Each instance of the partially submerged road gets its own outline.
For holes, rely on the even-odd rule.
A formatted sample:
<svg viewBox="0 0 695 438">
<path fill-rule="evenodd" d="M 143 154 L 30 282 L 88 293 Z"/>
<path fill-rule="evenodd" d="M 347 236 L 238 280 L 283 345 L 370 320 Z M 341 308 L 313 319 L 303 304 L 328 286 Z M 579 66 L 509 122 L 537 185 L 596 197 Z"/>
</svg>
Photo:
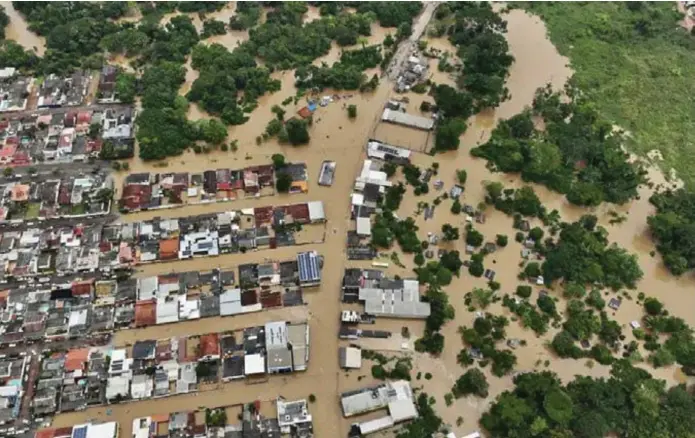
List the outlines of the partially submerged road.
<svg viewBox="0 0 695 438">
<path fill-rule="evenodd" d="M 328 223 L 325 242 L 298 247 L 281 248 L 257 253 L 228 255 L 209 262 L 209 266 L 218 265 L 233 266 L 254 261 L 259 263 L 268 257 L 279 260 L 290 258 L 300 251 L 315 250 L 324 256 L 321 287 L 307 290 L 304 295 L 308 304 L 311 346 L 309 366 L 306 372 L 270 376 L 267 382 L 255 385 L 241 380 L 219 385 L 216 389 L 198 393 L 98 407 L 90 407 L 83 411 L 60 414 L 55 417 L 53 426 L 60 427 L 95 420 L 120 422 L 122 436 L 131 436 L 132 421 L 136 417 L 191 410 L 201 407 L 229 406 L 257 400 L 268 401 L 280 396 L 290 399 L 305 398 L 313 393 L 319 402 L 311 404 L 316 437 L 344 437 L 351 421 L 343 418 L 339 402 L 339 393 L 357 388 L 340 377 L 343 373 L 338 364 L 340 293 L 343 271 L 348 263 L 345 251 L 345 237 L 351 227 L 349 198 L 336 198 L 336 193 L 350 193 L 364 154 L 364 148 L 370 132 L 366 130 L 342 137 L 339 141 L 341 148 L 328 151 L 333 160 L 339 155 L 341 171 L 337 172 L 335 182 L 331 188 L 320 187 L 313 181 L 308 197 L 323 201 Z M 415 20 L 411 37 L 400 44 L 389 69 L 389 80 L 402 67 L 415 48 L 437 6 L 436 2 L 427 2 L 421 14 Z M 391 93 L 391 84 L 384 84 L 371 95 L 360 96 L 360 116 L 376 121 Z M 265 320 L 294 320 L 299 309 L 291 307 L 257 314 L 250 318 L 260 317 Z M 161 328 L 166 333 L 162 338 L 173 336 L 183 330 L 185 334 L 200 333 L 198 329 L 207 329 L 203 319 L 194 326 L 181 323 Z M 117 334 L 117 343 L 125 343 L 143 337 L 160 336 L 155 327 L 142 331 L 128 331 Z M 241 328 L 247 321 L 242 318 L 219 318 L 214 321 L 214 330 L 221 331 Z M 329 124 L 314 124 L 312 137 L 321 138 L 331 133 Z M 175 266 L 182 271 L 187 269 L 187 263 L 180 263 Z M 344 111 L 335 105 L 324 111 Z M 175 215 L 185 215 L 185 206 Z M 319 148 L 316 153 L 327 153 Z M 162 264 L 161 269 L 169 269 Z"/>
<path fill-rule="evenodd" d="M 417 50 L 417 45 L 419 40 L 425 31 L 439 3 L 437 2 L 426 2 L 422 12 L 416 19 L 413 25 L 411 36 L 406 40 L 401 42 L 397 49 L 387 70 L 389 80 L 396 81 L 406 62 L 410 55 Z"/>
</svg>

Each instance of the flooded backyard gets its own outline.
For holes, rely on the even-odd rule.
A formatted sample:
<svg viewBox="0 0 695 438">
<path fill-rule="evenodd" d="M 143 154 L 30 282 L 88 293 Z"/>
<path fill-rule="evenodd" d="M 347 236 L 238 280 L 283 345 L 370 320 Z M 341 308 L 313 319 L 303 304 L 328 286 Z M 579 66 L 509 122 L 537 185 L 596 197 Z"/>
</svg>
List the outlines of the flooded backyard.
<svg viewBox="0 0 695 438">
<path fill-rule="evenodd" d="M 279 395 L 289 399 L 305 398 L 314 393 L 318 402 L 310 405 L 317 437 L 344 437 L 352 420 L 342 418 L 337 393 L 362 387 L 372 382 L 368 363 L 360 370 L 347 373 L 338 367 L 338 347 L 349 343 L 338 339 L 341 282 L 344 266 L 362 266 L 345 260 L 346 233 L 350 228 L 350 199 L 354 178 L 361 164 L 367 139 L 375 133 L 396 145 L 411 147 L 430 140 L 429 134 L 377 123 L 385 102 L 394 96 L 390 84 L 385 82 L 372 94 L 325 91 L 319 94 L 339 97 L 314 113 L 310 145 L 297 147 L 281 145 L 274 138 L 256 145 L 256 138 L 275 115 L 269 109 L 296 94 L 293 71 L 272 73 L 283 84 L 280 91 L 263 97 L 246 125 L 228 127 L 228 140 L 238 140 L 237 152 L 213 151 L 207 154 L 188 153 L 157 163 L 144 162 L 137 157 L 130 162 L 130 172 L 198 172 L 213 168 L 237 168 L 270 162 L 272 154 L 283 153 L 288 161 L 306 162 L 309 178 L 309 193 L 298 195 L 282 195 L 217 204 L 186 206 L 172 210 L 135 213 L 120 218 L 121 222 L 199 214 L 256 206 L 322 200 L 328 220 L 324 242 L 255 253 L 231 255 L 138 267 L 137 277 L 232 266 L 253 261 L 291 259 L 298 251 L 315 250 L 325 257 L 321 287 L 303 294 L 308 306 L 279 309 L 232 318 L 218 318 L 118 332 L 114 344 L 127 345 L 138 339 L 154 339 L 236 329 L 269 321 L 308 319 L 311 333 L 310 363 L 307 371 L 285 376 L 274 376 L 261 385 L 233 382 L 202 393 L 94 408 L 56 416 L 54 426 L 71 425 L 94 419 L 120 422 L 123 436 L 131 436 L 131 424 L 134 417 L 261 400 L 273 400 Z M 484 182 L 497 180 L 512 188 L 523 185 L 516 176 L 488 172 L 484 161 L 470 157 L 469 149 L 485 141 L 498 121 L 514 115 L 531 105 L 535 90 L 549 82 L 558 90 L 572 74 L 568 59 L 561 57 L 547 38 L 542 20 L 515 9 L 507 14 L 509 46 L 515 59 L 507 85 L 512 97 L 494 111 L 487 111 L 471 119 L 458 151 L 435 155 L 413 154 L 413 163 L 423 168 L 439 163 L 439 177 L 450 188 L 459 169 L 465 169 L 469 175 L 463 202 L 476 206 L 485 196 Z M 470 432 L 491 399 L 511 386 L 511 377 L 497 378 L 484 369 L 490 383 L 489 399 L 463 398 L 446 407 L 443 398 L 463 371 L 455 359 L 463 345 L 457 332 L 458 326 L 472 326 L 475 316 L 464 303 L 464 294 L 476 287 L 486 287 L 486 280 L 463 273 L 446 288 L 457 317 L 443 328 L 447 346 L 439 359 L 413 352 L 411 342 L 422 334 L 424 322 L 378 320 L 374 328 L 392 331 L 395 337 L 386 343 L 364 342 L 363 347 L 413 355 L 414 372 L 432 373 L 432 381 L 412 381 L 437 399 L 436 411 L 458 434 Z M 645 276 L 637 290 L 658 297 L 672 313 L 695 325 L 691 310 L 695 305 L 693 276 L 674 278 L 664 269 L 658 256 L 649 255 L 655 246 L 647 234 L 646 219 L 651 211 L 648 187 L 640 189 L 640 199 L 626 206 L 604 206 L 590 210 L 570 206 L 564 197 L 535 185 L 535 191 L 549 210 L 558 209 L 564 221 L 572 221 L 587 213 L 594 213 L 610 233 L 609 239 L 637 254 Z M 553 357 L 544 344 L 554 331 L 540 339 L 513 321 L 507 329 L 508 337 L 527 341 L 527 345 L 516 350 L 519 372 L 545 368 L 544 361 L 551 360 L 549 368 L 566 381 L 576 374 L 606 376 L 609 368 L 576 360 L 561 360 Z M 430 232 L 438 234 L 446 222 L 463 229 L 465 216 L 451 216 L 447 203 L 438 208 L 433 219 L 425 221 L 423 215 L 413 216 L 422 200 L 431 203 L 440 193 L 432 189 L 428 195 L 418 197 L 406 195 L 398 213 L 415 217 L 421 239 Z M 496 271 L 502 294 L 512 292 L 518 283 L 519 245 L 511 242 L 486 259 Z M 12 21 L 6 31 L 27 47 L 37 47 L 37 53 L 44 53 L 45 41 L 28 31 L 15 10 L 3 3 Z M 486 223 L 475 227 L 492 241 L 497 233 L 513 236 L 512 218 L 488 207 Z M 626 300 L 613 317 L 624 326 L 641 317 L 642 308 L 633 301 Z M 336 178 L 332 188 L 317 185 L 319 169 L 324 159 L 337 162 Z M 249 37 L 246 32 L 233 32 L 204 41 L 223 44 L 230 50 Z M 388 267 L 389 275 L 411 276 L 412 257 L 396 250 L 400 260 L 409 268 Z M 433 81 L 455 85 L 453 77 L 437 71 L 437 59 L 429 62 Z M 419 114 L 420 103 L 433 98 L 409 92 L 408 113 Z M 651 372 L 672 384 L 681 378 L 671 367 Z M 380 43 L 390 30 L 374 26 L 366 44 Z M 187 61 L 186 81 L 179 93 L 184 95 L 198 76 Z M 307 96 L 285 106 L 288 119 L 307 103 Z M 207 16 L 228 22 L 235 9 L 232 5 Z M 444 39 L 427 39 L 429 45 L 455 54 L 455 49 Z M 188 113 L 191 120 L 212 117 L 193 104 Z M 341 54 L 337 45 L 318 62 L 334 63 Z M 621 225 L 609 225 L 611 209 L 628 217 Z M 358 105 L 357 117 L 349 120 L 346 110 L 348 104 Z M 492 313 L 509 315 L 498 302 L 487 309 Z M 660 183 L 664 177 L 653 169 L 648 176 L 653 182 Z M 410 327 L 411 340 L 399 338 L 403 325 Z M 317 8 L 310 8 L 307 20 L 318 18 Z M 197 28 L 203 26 L 197 14 L 190 14 Z M 115 185 L 119 189 L 125 173 L 118 173 Z M 459 415 L 465 420 L 461 427 L 454 426 Z M 176 14 L 167 14 L 164 22 Z"/>
</svg>

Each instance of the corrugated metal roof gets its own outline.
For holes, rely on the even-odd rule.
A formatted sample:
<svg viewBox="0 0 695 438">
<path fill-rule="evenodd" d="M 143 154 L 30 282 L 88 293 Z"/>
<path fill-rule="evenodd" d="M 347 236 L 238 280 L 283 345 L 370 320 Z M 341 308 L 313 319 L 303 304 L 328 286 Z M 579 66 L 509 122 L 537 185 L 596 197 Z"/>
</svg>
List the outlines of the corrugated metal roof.
<svg viewBox="0 0 695 438">
<path fill-rule="evenodd" d="M 393 110 L 386 108 L 382 115 L 382 121 L 385 121 L 410 127 L 423 130 L 432 130 L 434 126 L 434 120 L 430 118 L 427 118 Z"/>
</svg>

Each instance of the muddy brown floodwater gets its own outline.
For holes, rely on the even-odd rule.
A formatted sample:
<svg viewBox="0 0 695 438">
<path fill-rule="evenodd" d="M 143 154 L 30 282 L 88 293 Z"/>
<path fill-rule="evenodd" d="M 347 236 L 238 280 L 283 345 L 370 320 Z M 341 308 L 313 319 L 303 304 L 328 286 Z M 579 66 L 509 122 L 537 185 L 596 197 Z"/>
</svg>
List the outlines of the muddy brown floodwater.
<svg viewBox="0 0 695 438">
<path fill-rule="evenodd" d="M 5 34 L 7 39 L 14 40 L 28 50 L 34 50 L 40 56 L 44 55 L 46 47 L 46 42 L 45 38 L 38 35 L 28 29 L 29 24 L 19 12 L 14 7 L 10 1 L 2 1 L 0 4 L 4 9 L 10 20 L 9 24 L 5 27 Z"/>
<path fill-rule="evenodd" d="M 321 244 L 143 267 L 139 275 L 152 275 L 174 271 L 233 266 L 242 262 L 288 258 L 300 250 L 315 249 L 325 256 L 322 286 L 304 293 L 309 307 L 273 310 L 242 318 L 216 319 L 122 332 L 116 336 L 116 343 L 129 343 L 135 339 L 226 330 L 276 319 L 293 320 L 308 314 L 311 333 L 310 363 L 307 372 L 272 378 L 258 386 L 236 381 L 209 392 L 149 401 L 110 406 L 110 417 L 104 407 L 56 416 L 55 425 L 62 426 L 92 419 L 121 421 L 124 436 L 129 436 L 133 417 L 245 402 L 255 399 L 270 400 L 280 395 L 290 399 L 316 394 L 318 402 L 311 405 L 317 437 L 344 437 L 352 420 L 342 419 L 337 394 L 372 383 L 368 362 L 360 370 L 347 373 L 338 368 L 337 346 L 349 343 L 337 340 L 340 284 L 345 265 L 366 267 L 370 264 L 345 261 L 345 232 L 352 227 L 349 217 L 349 197 L 367 140 L 387 98 L 391 97 L 390 84 L 384 83 L 374 94 L 336 93 L 342 98 L 315 112 L 310 145 L 302 147 L 280 146 L 274 139 L 256 146 L 255 139 L 273 116 L 269 108 L 294 95 L 293 72 L 278 72 L 273 75 L 282 81 L 282 91 L 262 98 L 247 125 L 228 128 L 230 138 L 239 140 L 238 152 L 213 152 L 207 155 L 186 154 L 169 159 L 164 166 L 133 159 L 130 170 L 159 172 L 163 170 L 198 172 L 208 168 L 239 167 L 268 161 L 273 153 L 283 153 L 291 161 L 304 161 L 308 166 L 310 185 L 309 194 L 204 206 L 190 206 L 160 213 L 164 216 L 180 216 L 262 203 L 283 203 L 303 199 L 323 200 L 328 220 L 326 240 Z M 485 181 L 500 181 L 515 188 L 522 184 L 515 175 L 490 174 L 483 161 L 471 157 L 468 150 L 486 140 L 499 119 L 510 117 L 531 104 L 534 91 L 549 82 L 559 90 L 571 74 L 567 59 L 560 56 L 546 37 L 545 25 L 537 18 L 515 9 L 507 14 L 509 46 L 515 59 L 508 82 L 512 98 L 497 109 L 474 117 L 458 151 L 437 155 L 414 154 L 413 163 L 423 168 L 439 162 L 438 178 L 451 188 L 457 169 L 467 169 L 468 179 L 463 202 L 476 206 L 483 198 Z M 488 399 L 463 398 L 446 407 L 443 398 L 463 371 L 455 359 L 462 345 L 456 328 L 473 323 L 474 316 L 464 306 L 464 294 L 476 287 L 486 287 L 486 282 L 463 273 L 446 288 L 457 317 L 443 328 L 447 346 L 439 359 L 412 352 L 413 340 L 422 334 L 423 322 L 379 320 L 374 327 L 392 331 L 395 337 L 387 341 L 363 340 L 363 346 L 413 356 L 415 371 L 434 375 L 428 382 L 413 380 L 414 387 L 422 386 L 437 399 L 436 410 L 458 435 L 477 430 L 477 420 L 493 398 L 512 385 L 511 377 L 497 378 L 484 369 L 491 387 Z M 609 231 L 611 240 L 637 254 L 645 275 L 638 289 L 663 301 L 672 313 L 695 325 L 691 310 L 695 305 L 692 276 L 676 279 L 668 275 L 658 258 L 648 254 L 655 247 L 646 234 L 646 217 L 650 214 L 649 189 L 641 188 L 641 198 L 627 206 L 604 206 L 590 210 L 570 206 L 563 197 L 538 186 L 533 186 L 546 207 L 558 209 L 564 220 L 575 220 L 584 213 L 593 212 Z M 511 321 L 507 337 L 527 340 L 527 346 L 516 349 L 519 371 L 545 369 L 544 362 L 565 381 L 577 375 L 607 376 L 608 368 L 597 364 L 554 358 L 543 344 L 554 335 L 553 330 L 541 339 Z M 504 294 L 516 288 L 520 246 L 510 238 L 510 244 L 486 258 L 486 267 L 496 270 Z M 443 202 L 428 222 L 420 215 L 415 217 L 421 239 L 429 232 L 439 233 L 444 222 L 464 229 L 464 216 L 454 216 L 449 213 L 450 202 Z M 497 233 L 513 237 L 512 218 L 488 208 L 486 223 L 475 226 L 491 241 Z M 628 323 L 641 317 L 641 308 L 633 301 L 625 300 L 613 317 L 625 328 L 628 343 L 631 339 Z M 336 180 L 332 187 L 319 187 L 316 182 L 322 160 L 337 161 Z M 423 197 L 405 196 L 399 212 L 400 216 L 414 215 L 419 201 L 432 202 L 439 193 L 434 189 Z M 394 249 L 407 268 L 391 265 L 387 270 L 390 275 L 412 276 L 412 257 Z M 672 384 L 685 378 L 672 368 L 658 369 L 654 374 Z M 628 216 L 626 221 L 618 226 L 608 224 L 611 209 Z M 424 96 L 410 93 L 409 112 L 417 113 Z M 455 53 L 455 49 L 444 39 L 427 39 L 438 48 Z M 358 118 L 349 121 L 344 106 L 352 102 L 358 106 Z M 436 71 L 436 59 L 431 72 L 438 82 L 453 84 L 453 79 Z M 305 99 L 286 107 L 288 118 L 305 104 Z M 492 313 L 509 315 L 497 302 L 486 309 Z M 153 217 L 151 212 L 128 215 L 126 221 Z M 406 130 L 395 138 L 404 142 L 418 134 Z M 191 118 L 210 117 L 201 110 L 191 106 Z M 400 339 L 400 328 L 408 325 L 412 339 Z M 648 176 L 658 184 L 664 178 L 653 169 Z M 461 242 L 441 246 L 464 251 Z M 465 420 L 461 427 L 455 425 L 459 415 Z M 195 77 L 190 72 L 184 90 Z M 335 60 L 339 50 L 326 57 Z M 374 39 L 383 38 L 383 29 Z M 316 18 L 314 9 L 308 16 Z M 235 44 L 237 39 L 223 40 Z M 404 179 L 400 171 L 395 178 Z"/>
</svg>

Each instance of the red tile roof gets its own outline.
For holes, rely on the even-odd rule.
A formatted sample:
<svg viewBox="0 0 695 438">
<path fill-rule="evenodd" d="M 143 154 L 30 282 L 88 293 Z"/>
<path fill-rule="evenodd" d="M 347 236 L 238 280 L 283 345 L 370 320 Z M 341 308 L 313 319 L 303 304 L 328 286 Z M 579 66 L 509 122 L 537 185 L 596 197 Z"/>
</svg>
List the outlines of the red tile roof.
<svg viewBox="0 0 695 438">
<path fill-rule="evenodd" d="M 178 255 L 179 244 L 179 240 L 176 238 L 169 239 L 163 239 L 159 241 L 159 258 L 162 260 L 176 259 Z"/>
<path fill-rule="evenodd" d="M 87 362 L 90 349 L 88 348 L 82 348 L 78 349 L 73 349 L 68 351 L 66 355 L 64 366 L 65 372 L 72 372 L 77 370 L 81 370 L 84 366 L 85 362 Z"/>
<path fill-rule="evenodd" d="M 151 200 L 152 188 L 149 184 L 147 185 L 132 184 L 124 187 L 121 201 L 124 207 L 130 210 L 138 209 L 149 204 L 150 200 Z"/>
<path fill-rule="evenodd" d="M 72 285 L 72 295 L 74 296 L 87 295 L 91 295 L 93 288 L 94 279 L 81 282 L 74 282 Z"/>
<path fill-rule="evenodd" d="M 308 118 L 311 116 L 311 112 L 308 107 L 305 106 L 298 111 L 298 115 L 304 119 Z"/>
<path fill-rule="evenodd" d="M 283 207 L 284 210 L 287 215 L 291 215 L 295 222 L 309 223 L 310 219 L 308 204 L 304 203 L 302 204 L 298 204 L 290 205 Z"/>
<path fill-rule="evenodd" d="M 138 301 L 135 306 L 135 327 L 142 327 L 156 324 L 156 303 L 154 299 L 146 300 Z"/>
<path fill-rule="evenodd" d="M 220 353 L 219 336 L 217 333 L 210 333 L 212 334 L 201 335 L 199 343 L 200 355 L 201 357 L 210 356 L 219 356 Z"/>
<path fill-rule="evenodd" d="M 258 226 L 265 224 L 270 224 L 272 219 L 273 208 L 269 206 L 264 207 L 258 207 L 254 209 L 254 213 L 255 225 Z"/>
<path fill-rule="evenodd" d="M 51 428 L 44 428 L 46 429 L 41 429 L 37 430 L 34 436 L 34 438 L 52 438 L 56 437 L 56 433 L 55 433 L 57 429 Z"/>
</svg>

